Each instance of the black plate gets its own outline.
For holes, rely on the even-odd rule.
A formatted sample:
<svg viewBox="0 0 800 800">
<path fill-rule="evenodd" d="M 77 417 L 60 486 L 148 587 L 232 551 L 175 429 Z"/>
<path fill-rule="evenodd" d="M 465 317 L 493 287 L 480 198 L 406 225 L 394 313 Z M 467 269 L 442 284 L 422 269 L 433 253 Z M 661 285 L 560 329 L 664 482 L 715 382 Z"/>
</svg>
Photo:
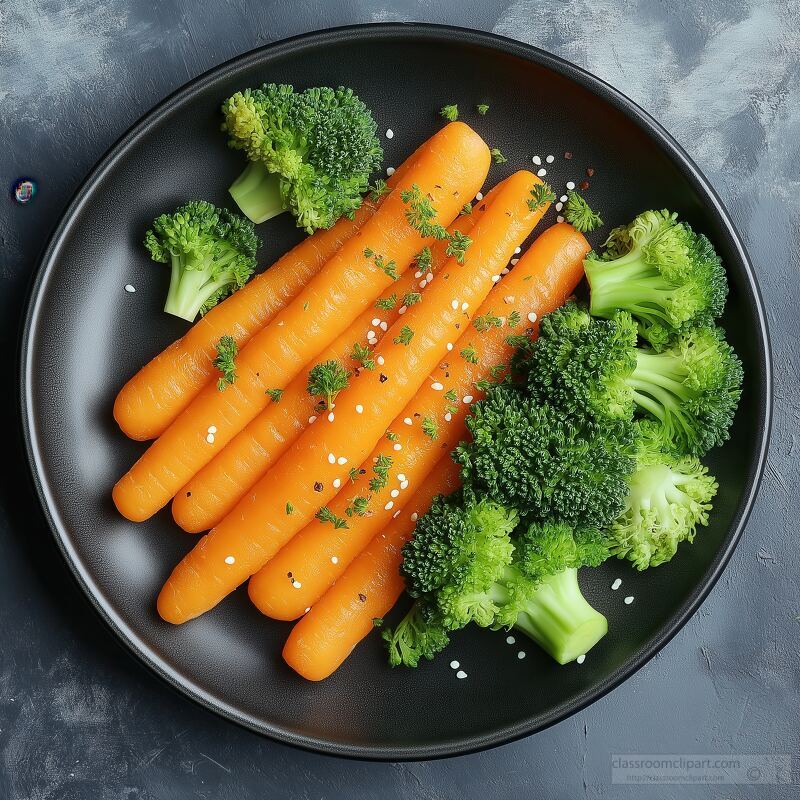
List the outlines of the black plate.
<svg viewBox="0 0 800 800">
<path fill-rule="evenodd" d="M 23 344 L 23 423 L 36 484 L 56 539 L 72 571 L 95 607 L 130 650 L 169 683 L 214 712 L 281 741 L 339 755 L 381 759 L 429 758 L 481 749 L 537 731 L 592 702 L 639 668 L 683 625 L 719 576 L 741 532 L 761 476 L 770 420 L 770 366 L 765 319 L 753 273 L 739 238 L 713 190 L 670 135 L 628 99 L 590 75 L 550 55 L 520 43 L 473 31 L 422 25 L 379 25 L 327 31 L 271 45 L 217 68 L 174 94 L 135 126 L 96 167 L 70 205 L 45 254 L 32 291 Z M 394 139 L 385 141 L 386 165 L 395 165 L 442 123 L 436 112 L 445 103 L 458 102 L 467 121 L 510 158 L 507 164 L 492 169 L 491 182 L 539 156 L 556 155 L 546 177 L 558 191 L 569 180 L 582 181 L 587 165 L 596 169 L 587 195 L 613 225 L 628 220 L 647 207 L 670 207 L 709 235 L 726 261 L 732 288 L 725 325 L 746 367 L 746 386 L 731 441 L 710 460 L 722 486 L 711 525 L 668 565 L 641 575 L 616 560 L 583 577 L 589 600 L 609 617 L 610 633 L 582 664 L 559 667 L 528 642 L 524 661 L 501 633 L 470 631 L 456 637 L 447 654 L 415 671 L 389 670 L 376 636 L 361 645 L 344 667 L 319 685 L 302 681 L 281 662 L 280 652 L 289 627 L 262 619 L 241 591 L 206 616 L 176 629 L 157 618 L 153 599 L 172 567 L 196 541 L 177 531 L 166 511 L 146 524 L 134 525 L 114 513 L 109 489 L 143 449 L 120 435 L 111 418 L 113 396 L 131 374 L 186 329 L 182 322 L 161 312 L 169 271 L 149 262 L 140 243 L 147 224 L 158 213 L 192 196 L 227 203 L 226 188 L 242 166 L 240 156 L 228 150 L 219 129 L 218 105 L 235 90 L 268 81 L 352 86 L 375 112 L 381 129 L 393 128 Z M 264 224 L 264 264 L 301 238 L 287 218 Z M 470 677 L 458 681 L 448 662 L 459 659 Z M 473 111 L 479 101 L 492 105 L 485 118 Z M 612 593 L 609 584 L 620 575 L 624 588 Z"/>
</svg>

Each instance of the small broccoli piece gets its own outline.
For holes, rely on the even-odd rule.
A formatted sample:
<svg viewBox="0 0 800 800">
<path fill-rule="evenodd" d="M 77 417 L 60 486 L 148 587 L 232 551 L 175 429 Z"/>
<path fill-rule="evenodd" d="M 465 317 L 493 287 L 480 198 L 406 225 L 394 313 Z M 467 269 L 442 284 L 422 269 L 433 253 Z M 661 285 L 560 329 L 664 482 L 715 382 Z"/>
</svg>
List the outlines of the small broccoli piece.
<svg viewBox="0 0 800 800">
<path fill-rule="evenodd" d="M 223 130 L 228 133 L 230 147 L 244 151 L 250 163 L 230 188 L 230 193 L 243 212 L 254 222 L 263 222 L 288 209 L 296 219 L 298 226 L 310 233 L 316 229 L 330 227 L 337 219 L 358 209 L 368 188 L 370 173 L 378 167 L 383 155 L 376 132 L 376 124 L 369 109 L 350 89 L 322 87 L 297 92 L 289 85 L 265 84 L 262 88 L 235 93 L 222 104 Z"/>
<path fill-rule="evenodd" d="M 541 403 L 517 385 L 504 384 L 489 388 L 486 398 L 475 404 L 467 421 L 473 440 L 458 446 L 453 457 L 462 466 L 462 480 L 477 492 L 496 502 L 516 509 L 534 519 L 565 522 L 583 527 L 603 527 L 616 517 L 623 508 L 627 491 L 626 479 L 633 472 L 634 462 L 630 454 L 633 442 L 633 426 L 631 421 L 571 416 L 547 403 Z"/>
<path fill-rule="evenodd" d="M 569 190 L 567 194 L 568 199 L 563 210 L 563 217 L 578 230 L 585 233 L 590 232 L 603 225 L 603 221 L 599 214 L 593 211 L 586 200 L 580 194 L 573 190 Z"/>
<path fill-rule="evenodd" d="M 722 313 L 727 293 L 727 283 L 724 270 L 714 248 L 705 236 L 696 234 L 686 224 L 678 222 L 676 215 L 667 211 L 650 211 L 640 214 L 630 225 L 614 228 L 605 244 L 606 249 L 601 259 L 592 253 L 584 265 L 591 292 L 590 312 L 596 316 L 611 317 L 619 310 L 628 311 L 637 321 L 640 333 L 657 350 L 661 349 L 675 332 L 702 321 L 716 318 Z"/>
<path fill-rule="evenodd" d="M 665 440 L 663 429 L 652 423 L 642 423 L 637 458 L 637 468 L 630 480 L 630 491 L 624 511 L 612 525 L 608 534 L 610 551 L 621 558 L 628 559 L 640 570 L 666 563 L 675 555 L 678 545 L 683 541 L 693 542 L 697 525 L 707 525 L 712 500 L 718 489 L 717 482 L 694 456 L 676 456 L 670 452 L 669 442 Z"/>
<path fill-rule="evenodd" d="M 528 382 L 530 391 L 540 401 L 549 402 L 568 414 L 579 418 L 589 413 L 598 417 L 629 418 L 635 407 L 662 422 L 667 437 L 679 451 L 700 456 L 725 441 L 740 397 L 743 377 L 741 362 L 725 339 L 721 328 L 708 326 L 691 328 L 675 336 L 668 348 L 659 353 L 636 347 L 636 328 L 629 314 L 621 312 L 609 319 L 594 319 L 574 302 L 548 315 L 542 320 L 539 339 L 532 345 L 530 357 L 521 366 L 529 371 Z"/>
<path fill-rule="evenodd" d="M 436 654 L 445 648 L 449 642 L 449 635 L 436 621 L 426 619 L 421 603 L 415 603 L 397 626 L 392 629 L 387 628 L 382 631 L 382 638 L 386 642 L 390 666 L 398 666 L 417 667 L 421 658 L 432 660 Z"/>
<path fill-rule="evenodd" d="M 440 111 L 440 116 L 451 122 L 456 121 L 459 116 L 459 110 L 457 104 L 450 104 L 442 107 Z"/>
<path fill-rule="evenodd" d="M 144 243 L 153 261 L 171 264 L 171 278 L 164 311 L 192 322 L 201 313 L 205 313 L 222 299 L 243 286 L 252 274 L 256 265 L 255 254 L 261 243 L 251 223 L 242 217 L 203 201 L 190 201 L 170 214 L 163 214 L 156 218 L 146 234 Z"/>
</svg>

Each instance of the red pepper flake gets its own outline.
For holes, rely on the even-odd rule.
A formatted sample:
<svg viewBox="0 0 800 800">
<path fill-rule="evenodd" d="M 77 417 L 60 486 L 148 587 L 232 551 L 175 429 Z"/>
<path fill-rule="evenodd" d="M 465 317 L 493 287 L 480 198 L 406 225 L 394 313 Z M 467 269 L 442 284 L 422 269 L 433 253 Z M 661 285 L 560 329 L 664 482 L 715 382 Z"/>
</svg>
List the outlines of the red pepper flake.
<svg viewBox="0 0 800 800">
<path fill-rule="evenodd" d="M 579 188 L 584 191 L 588 189 L 590 185 L 588 181 L 584 180 L 579 184 Z"/>
<path fill-rule="evenodd" d="M 586 173 L 588 177 L 592 177 L 594 174 L 595 170 L 591 167 L 587 167 L 586 172 Z"/>
<path fill-rule="evenodd" d="M 323 485 L 322 483 L 318 481 L 314 483 L 314 491 L 318 492 L 322 492 L 323 490 Z"/>
<path fill-rule="evenodd" d="M 366 597 L 363 593 L 359 593 L 359 595 L 358 596 L 361 602 L 366 602 Z"/>
<path fill-rule="evenodd" d="M 572 159 L 573 155 L 573 153 L 569 151 L 568 151 L 564 153 L 564 158 L 568 160 Z"/>
</svg>

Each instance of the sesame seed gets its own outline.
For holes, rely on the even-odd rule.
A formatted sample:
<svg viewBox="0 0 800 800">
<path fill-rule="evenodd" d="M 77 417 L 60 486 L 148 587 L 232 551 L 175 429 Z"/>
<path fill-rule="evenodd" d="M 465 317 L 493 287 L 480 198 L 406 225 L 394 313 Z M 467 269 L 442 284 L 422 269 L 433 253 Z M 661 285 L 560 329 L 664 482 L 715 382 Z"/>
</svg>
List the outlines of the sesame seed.
<svg viewBox="0 0 800 800">
<path fill-rule="evenodd" d="M 429 272 L 426 276 L 426 280 L 430 283 L 432 282 L 434 277 L 432 272 Z"/>
<path fill-rule="evenodd" d="M 374 327 L 379 325 L 381 320 L 378 318 L 373 318 L 371 322 L 371 325 Z"/>
<path fill-rule="evenodd" d="M 509 268 L 504 268 L 501 272 L 501 276 L 507 275 L 509 272 L 510 271 Z"/>
<path fill-rule="evenodd" d="M 517 264 L 519 262 L 519 258 L 513 258 L 509 261 L 512 266 Z"/>
<path fill-rule="evenodd" d="M 560 223 L 564 222 L 565 221 L 563 216 L 559 215 L 558 217 L 557 215 L 557 222 Z"/>
<path fill-rule="evenodd" d="M 126 284 L 124 288 L 126 292 L 131 293 L 135 293 L 136 291 L 135 287 L 131 284 Z"/>
<path fill-rule="evenodd" d="M 423 272 L 422 271 L 418 271 L 414 273 L 414 277 L 415 279 L 419 279 L 422 278 L 423 274 Z"/>
<path fill-rule="evenodd" d="M 451 301 L 451 307 L 453 310 L 457 310 L 459 305 L 458 301 L 455 299 Z"/>
<path fill-rule="evenodd" d="M 369 338 L 368 339 L 368 344 L 372 346 L 376 345 L 378 340 L 374 335 L 373 337 Z"/>
<path fill-rule="evenodd" d="M 478 191 L 475 197 L 475 198 L 478 202 L 479 201 L 483 200 L 483 196 L 482 192 Z"/>
<path fill-rule="evenodd" d="M 526 655 L 525 651 L 519 651 L 517 655 L 518 659 L 522 660 L 523 659 L 527 656 Z"/>
<path fill-rule="evenodd" d="M 436 391 L 442 391 L 444 387 L 443 388 L 443 384 L 437 381 L 437 382 L 432 383 L 431 388 Z"/>
<path fill-rule="evenodd" d="M 634 600 L 634 596 L 631 595 L 624 598 L 624 602 L 626 605 L 630 605 Z"/>
<path fill-rule="evenodd" d="M 398 309 L 398 313 L 399 315 L 403 315 L 407 310 L 407 306 L 405 304 Z"/>
<path fill-rule="evenodd" d="M 537 165 L 541 165 L 542 161 L 540 156 L 536 155 L 534 155 L 532 159 L 532 162 Z"/>
<path fill-rule="evenodd" d="M 292 582 L 292 586 L 296 589 L 300 589 L 302 586 L 301 582 L 297 581 L 298 580 L 293 580 Z"/>
<path fill-rule="evenodd" d="M 463 670 L 459 670 L 456 674 L 457 679 L 464 679 L 467 677 L 467 673 Z"/>
<path fill-rule="evenodd" d="M 393 498 L 394 498 L 398 497 L 400 492 L 399 491 L 398 489 L 394 489 L 390 492 L 390 496 Z"/>
<path fill-rule="evenodd" d="M 538 177 L 542 177 L 546 176 L 547 172 L 546 168 L 542 168 L 537 171 L 537 175 Z"/>
<path fill-rule="evenodd" d="M 406 480 L 406 477 L 404 473 L 398 473 L 397 478 L 398 481 L 402 481 L 401 482 Z"/>
<path fill-rule="evenodd" d="M 410 517 L 411 520 L 413 521 L 417 521 L 418 517 L 418 513 L 417 512 L 413 512 Z"/>
<path fill-rule="evenodd" d="M 566 186 L 568 190 L 574 190 L 575 188 L 575 183 L 572 181 L 568 181 L 570 182 L 567 182 Z"/>
<path fill-rule="evenodd" d="M 411 425 L 413 424 L 413 420 L 411 418 L 407 417 L 403 420 L 406 425 Z"/>
<path fill-rule="evenodd" d="M 474 399 L 472 395 L 465 395 L 463 398 L 463 403 L 466 404 L 470 404 L 473 400 Z"/>
<path fill-rule="evenodd" d="M 496 275 L 491 277 L 493 278 L 491 279 L 493 283 L 496 283 L 500 281 L 501 277 L 500 275 Z"/>
<path fill-rule="evenodd" d="M 316 421 L 317 417 L 313 415 L 308 418 L 308 423 L 311 424 Z"/>
<path fill-rule="evenodd" d="M 390 500 L 385 504 L 384 509 L 388 511 L 392 509 L 394 505 L 393 501 Z"/>
<path fill-rule="evenodd" d="M 427 280 L 421 280 L 418 286 L 420 289 L 424 289 L 427 285 Z"/>
<path fill-rule="evenodd" d="M 311 609 L 311 607 L 307 607 L 304 611 L 304 613 L 308 613 Z"/>
<path fill-rule="evenodd" d="M 516 641 L 514 636 L 510 635 L 506 637 L 506 643 L 510 645 L 513 645 Z"/>
<path fill-rule="evenodd" d="M 621 586 L 622 582 L 621 578 L 616 578 L 612 584 L 611 589 L 615 591 Z"/>
<path fill-rule="evenodd" d="M 453 669 L 457 669 L 460 667 L 460 663 L 456 660 L 454 660 L 450 662 L 450 667 Z"/>
<path fill-rule="evenodd" d="M 376 356 L 376 361 L 378 365 L 384 365 L 385 361 L 384 357 L 381 355 Z"/>
<path fill-rule="evenodd" d="M 206 441 L 210 444 L 214 444 L 215 439 L 214 435 L 209 433 L 206 437 Z"/>
<path fill-rule="evenodd" d="M 387 139 L 392 139 L 394 135 L 394 133 L 392 129 L 387 129 L 385 135 Z"/>
<path fill-rule="evenodd" d="M 446 347 L 448 351 L 452 351 L 454 346 L 453 343 L 448 342 L 446 346 Z"/>
<path fill-rule="evenodd" d="M 521 252 L 521 246 L 520 248 L 519 246 L 515 248 L 515 255 L 519 255 Z"/>
<path fill-rule="evenodd" d="M 337 464 L 340 465 L 345 465 L 348 461 L 348 459 L 344 457 L 339 457 L 337 460 Z"/>
<path fill-rule="evenodd" d="M 361 414 L 362 414 L 364 409 L 362 404 L 356 404 L 355 409 L 356 413 Z"/>
<path fill-rule="evenodd" d="M 402 480 L 401 484 L 400 485 L 400 489 L 403 490 L 407 489 L 409 485 L 409 481 L 407 480 Z"/>
<path fill-rule="evenodd" d="M 534 312 L 529 312 L 527 316 L 527 318 L 531 323 L 535 323 L 538 318 L 536 313 Z"/>
<path fill-rule="evenodd" d="M 558 202 L 555 206 L 556 210 L 560 212 L 563 208 L 563 204 L 562 202 Z"/>
<path fill-rule="evenodd" d="M 332 410 L 327 416 L 327 418 L 329 422 L 333 422 L 335 417 L 334 418 L 334 413 Z"/>
<path fill-rule="evenodd" d="M 565 193 L 565 195 L 563 195 L 559 198 L 562 203 L 564 203 L 568 201 L 568 197 Z"/>
<path fill-rule="evenodd" d="M 586 656 L 585 654 L 582 654 L 577 657 L 576 661 L 579 665 L 580 664 L 584 663 Z"/>
<path fill-rule="evenodd" d="M 467 310 L 469 306 L 470 305 L 466 302 L 463 302 L 461 305 L 461 310 L 462 312 Z"/>
<path fill-rule="evenodd" d="M 235 559 L 234 556 L 228 555 L 224 560 L 226 564 L 231 565 L 235 563 Z"/>
<path fill-rule="evenodd" d="M 376 337 L 376 333 L 375 330 L 371 329 L 367 331 L 367 339 L 371 339 Z"/>
<path fill-rule="evenodd" d="M 331 563 L 335 565 L 336 564 L 338 563 L 338 557 L 336 556 L 332 556 L 331 559 Z"/>
<path fill-rule="evenodd" d="M 334 454 L 329 452 L 328 457 L 328 461 L 331 465 L 336 463 L 336 458 Z"/>
<path fill-rule="evenodd" d="M 387 176 L 392 176 L 395 172 L 395 168 L 390 166 L 391 167 L 387 167 L 386 172 Z"/>
<path fill-rule="evenodd" d="M 335 478 L 332 483 L 333 487 L 337 489 L 340 488 L 341 484 L 341 480 L 339 478 Z"/>
<path fill-rule="evenodd" d="M 402 449 L 402 445 L 398 442 L 393 445 L 393 450 L 398 451 L 399 451 Z"/>
<path fill-rule="evenodd" d="M 449 422 L 450 421 L 452 420 L 452 414 L 449 412 L 447 412 L 444 416 L 445 421 Z"/>
<path fill-rule="evenodd" d="M 554 159 L 554 156 L 552 155 L 547 155 L 545 160 L 546 160 L 547 163 L 553 163 Z"/>
<path fill-rule="evenodd" d="M 514 303 L 515 299 L 515 295 L 508 295 L 503 298 L 505 304 L 510 304 Z"/>
<path fill-rule="evenodd" d="M 214 425 L 212 425 L 208 427 L 207 432 L 211 434 L 215 434 L 217 431 L 217 427 Z"/>
</svg>

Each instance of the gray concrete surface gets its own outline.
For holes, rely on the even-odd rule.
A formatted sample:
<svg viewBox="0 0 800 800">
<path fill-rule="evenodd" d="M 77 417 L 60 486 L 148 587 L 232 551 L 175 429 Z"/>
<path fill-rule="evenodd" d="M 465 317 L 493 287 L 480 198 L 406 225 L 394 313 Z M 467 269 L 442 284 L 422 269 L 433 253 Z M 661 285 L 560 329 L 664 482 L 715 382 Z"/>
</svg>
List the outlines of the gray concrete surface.
<svg viewBox="0 0 800 800">
<path fill-rule="evenodd" d="M 26 172 L 40 179 L 40 194 L 30 206 L 0 203 L 0 333 L 7 370 L 0 407 L 6 430 L 2 450 L 14 474 L 0 486 L 0 799 L 13 800 L 150 800 L 282 798 L 618 798 L 775 798 L 796 796 L 797 787 L 624 787 L 610 785 L 611 753 L 798 753 L 800 607 L 797 538 L 800 294 L 800 8 L 791 0 L 580 1 L 372 0 L 285 1 L 263 0 L 4 0 L 0 5 L 0 181 L 5 185 Z M 22 300 L 40 248 L 81 178 L 111 143 L 158 100 L 200 72 L 253 47 L 301 32 L 343 24 L 386 20 L 447 22 L 497 32 L 538 45 L 586 67 L 636 100 L 670 130 L 704 170 L 727 204 L 757 267 L 771 325 L 777 379 L 775 428 L 766 478 L 748 529 L 722 580 L 696 616 L 659 656 L 625 684 L 587 710 L 534 737 L 484 754 L 433 763 L 388 765 L 342 761 L 288 749 L 226 724 L 166 689 L 119 649 L 73 586 L 52 544 L 27 482 L 16 432 L 15 393 L 10 385 Z"/>
</svg>

